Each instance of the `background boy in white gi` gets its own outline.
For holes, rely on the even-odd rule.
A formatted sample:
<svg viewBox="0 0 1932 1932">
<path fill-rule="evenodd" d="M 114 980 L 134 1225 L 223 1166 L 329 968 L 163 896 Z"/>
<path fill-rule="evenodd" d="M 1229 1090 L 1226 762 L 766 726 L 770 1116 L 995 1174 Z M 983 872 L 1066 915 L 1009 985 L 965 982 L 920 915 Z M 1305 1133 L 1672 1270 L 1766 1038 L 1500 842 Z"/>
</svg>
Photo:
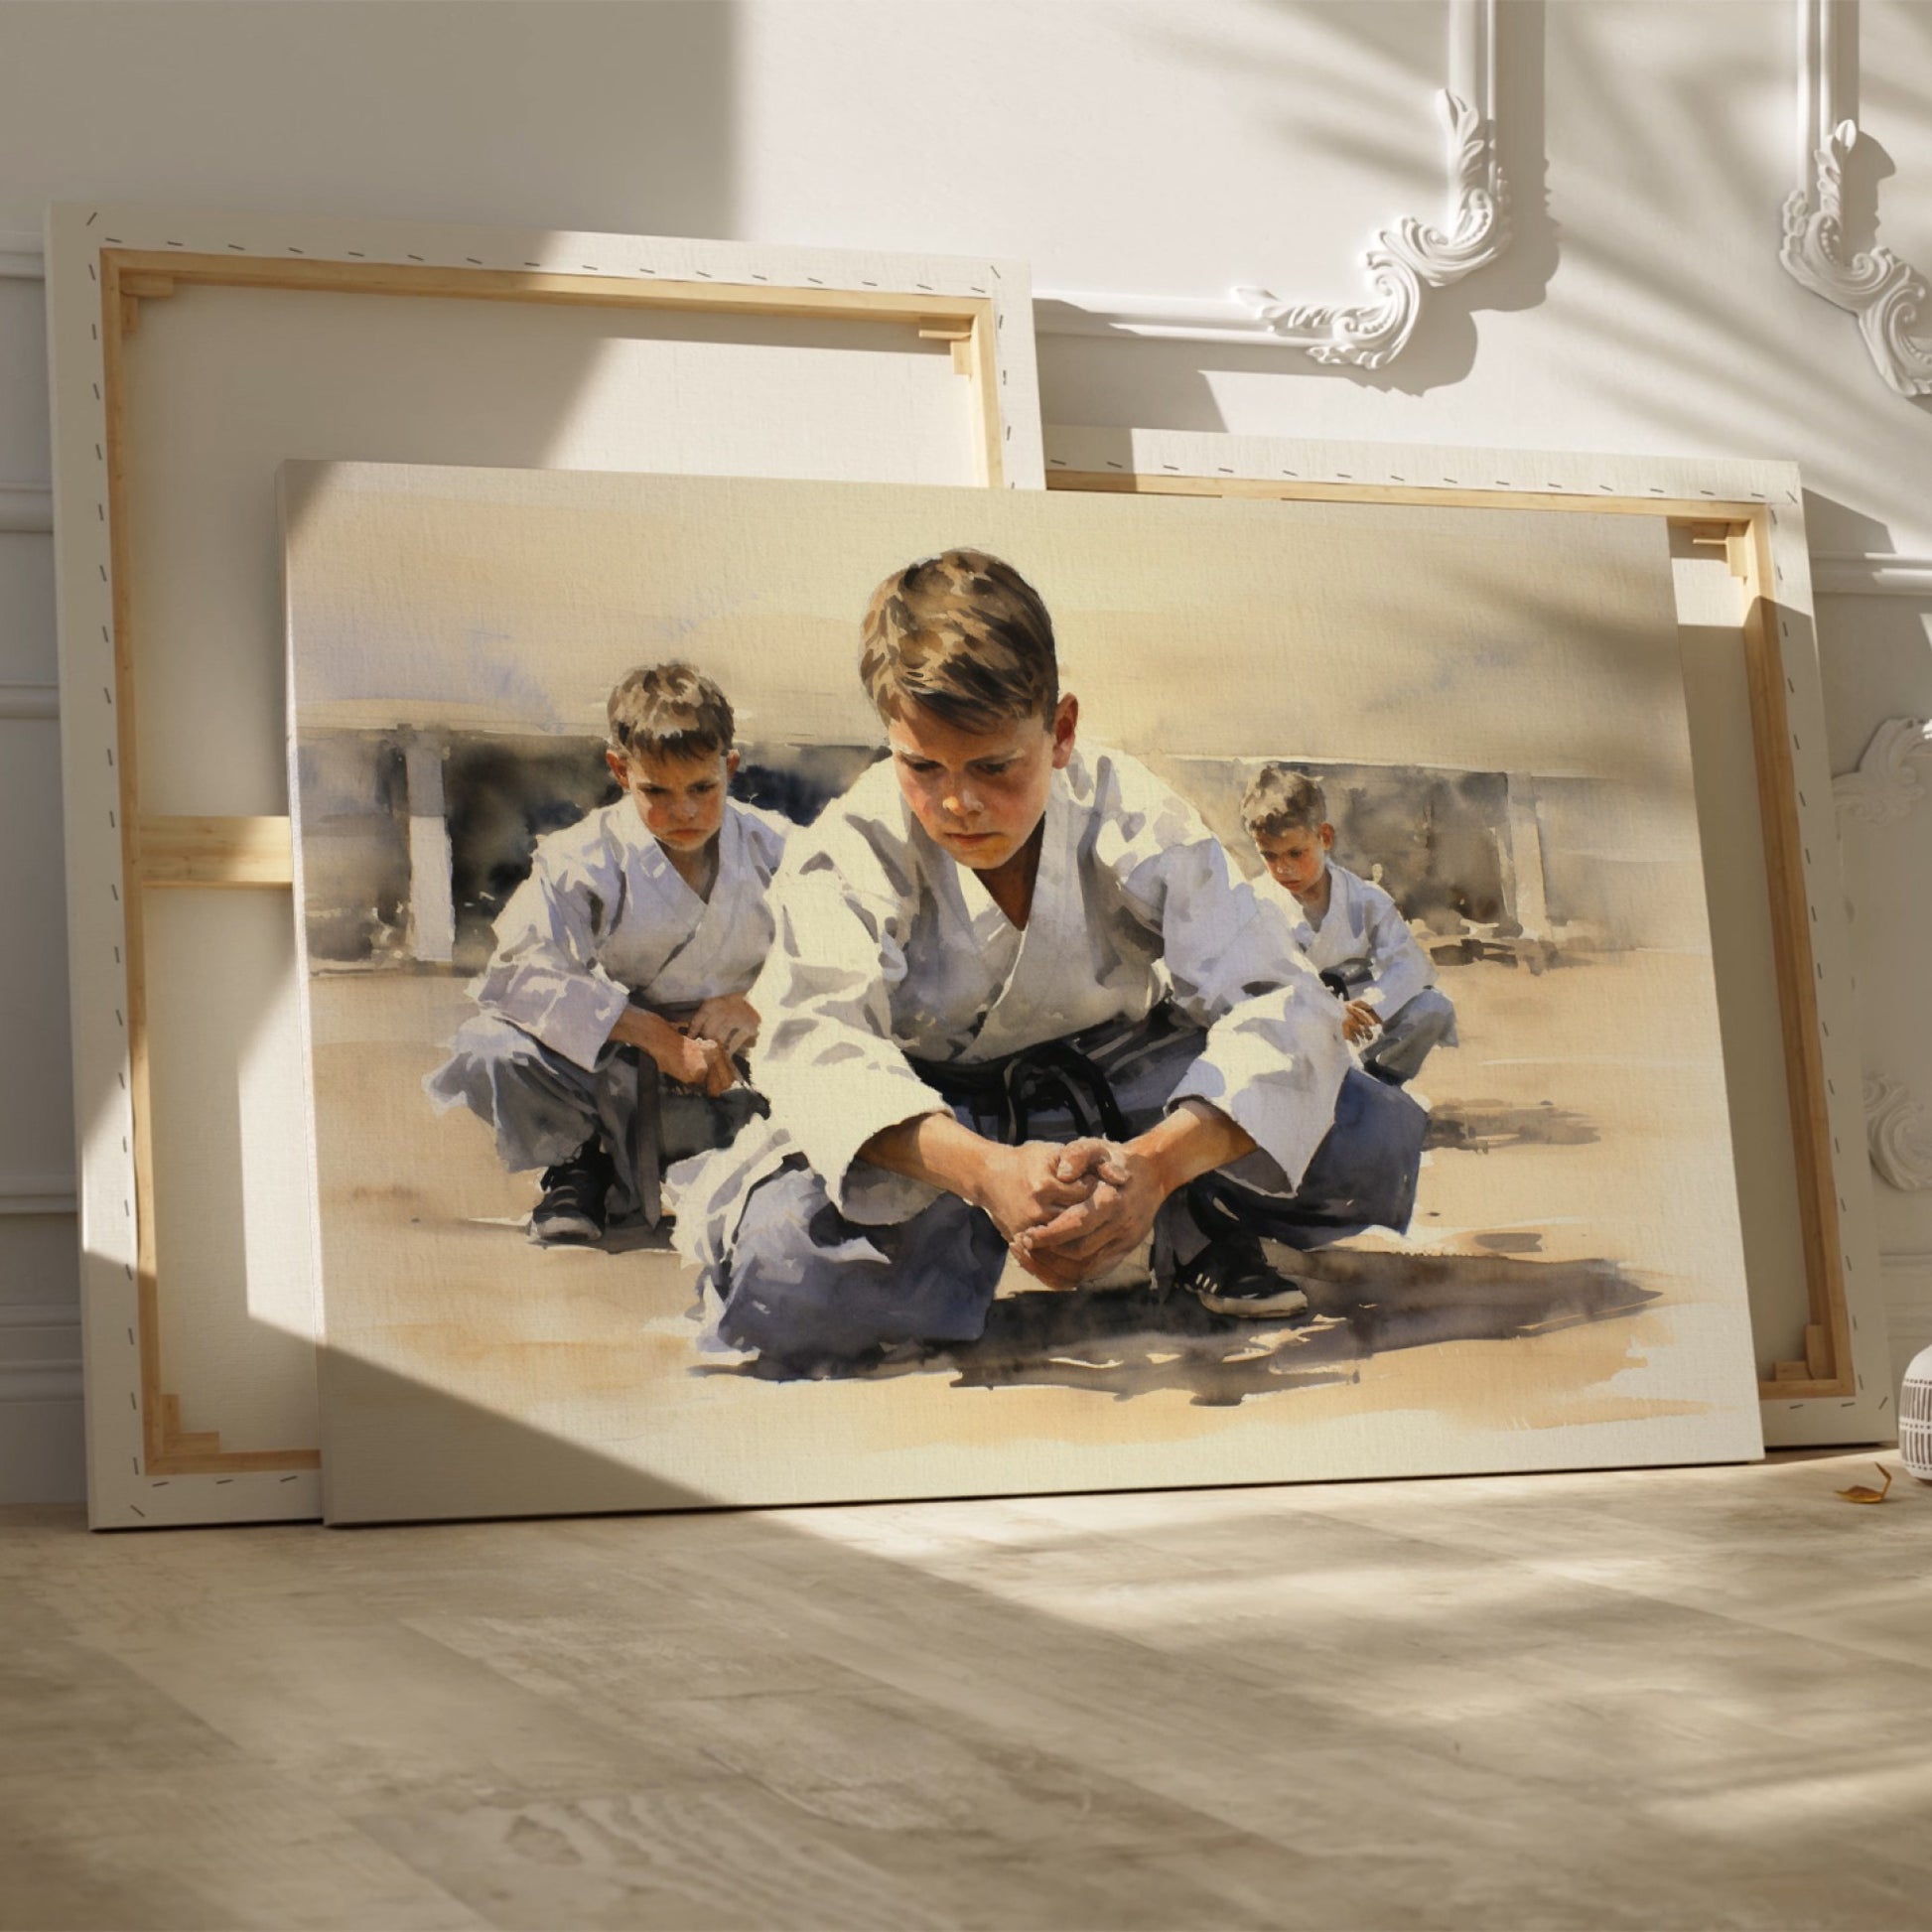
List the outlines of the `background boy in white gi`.
<svg viewBox="0 0 1932 1932">
<path fill-rule="evenodd" d="M 1076 748 L 1077 699 L 1059 692 L 1052 625 L 1042 601 L 1009 564 L 961 549 L 906 566 L 876 592 L 864 623 L 861 675 L 888 733 L 889 755 L 793 842 L 773 894 L 777 938 L 752 998 L 767 1022 L 753 1066 L 772 1116 L 677 1173 L 680 1249 L 700 1265 L 715 1317 L 712 1340 L 759 1353 L 770 1373 L 810 1373 L 907 1344 L 979 1336 L 1010 1252 L 1041 1283 L 1064 1288 L 1102 1276 L 1153 1234 L 1156 1278 L 1194 1287 L 1213 1307 L 1282 1313 L 1307 1306 L 1301 1291 L 1266 1265 L 1259 1232 L 1308 1245 L 1376 1221 L 1403 1227 L 1412 1207 L 1424 1115 L 1350 1064 L 1335 1002 L 1294 950 L 1282 909 L 1262 902 L 1191 808 L 1129 758 Z"/>
<path fill-rule="evenodd" d="M 1343 1035 L 1356 1047 L 1367 1071 L 1397 1086 L 1413 1078 L 1435 1044 L 1457 1044 L 1453 1005 L 1435 983 L 1435 969 L 1386 891 L 1332 861 L 1334 835 L 1319 782 L 1283 764 L 1269 763 L 1256 774 L 1243 797 L 1243 820 L 1274 882 L 1291 897 L 1299 914 L 1293 926 L 1297 946 L 1344 1001 Z"/>
<path fill-rule="evenodd" d="M 610 694 L 608 767 L 625 795 L 568 828 L 538 839 L 530 873 L 495 921 L 496 952 L 471 990 L 482 1011 L 459 1031 L 451 1059 L 424 1082 L 442 1109 L 465 1103 L 494 1128 L 498 1154 L 509 1171 L 545 1170 L 528 1233 L 542 1245 L 598 1241 L 613 1213 L 659 1218 L 659 1163 L 724 1143 L 763 1105 L 741 1081 L 741 1058 L 758 1035 L 759 1015 L 747 997 L 773 934 L 765 894 L 783 851 L 785 822 L 729 799 L 728 784 L 738 766 L 732 708 L 716 684 L 685 663 L 633 669 Z"/>
</svg>

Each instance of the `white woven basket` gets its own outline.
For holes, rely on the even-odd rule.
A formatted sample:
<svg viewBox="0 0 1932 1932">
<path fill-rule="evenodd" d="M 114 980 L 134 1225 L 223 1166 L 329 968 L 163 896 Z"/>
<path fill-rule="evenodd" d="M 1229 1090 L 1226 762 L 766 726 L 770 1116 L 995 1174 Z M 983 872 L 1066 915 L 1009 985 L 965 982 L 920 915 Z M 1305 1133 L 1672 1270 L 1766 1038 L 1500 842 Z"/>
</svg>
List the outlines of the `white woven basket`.
<svg viewBox="0 0 1932 1932">
<path fill-rule="evenodd" d="M 1918 1352 L 1908 1366 L 1902 1382 L 1899 1406 L 1899 1445 L 1902 1462 L 1908 1471 L 1921 1479 L 1932 1480 L 1932 1346 Z"/>
</svg>

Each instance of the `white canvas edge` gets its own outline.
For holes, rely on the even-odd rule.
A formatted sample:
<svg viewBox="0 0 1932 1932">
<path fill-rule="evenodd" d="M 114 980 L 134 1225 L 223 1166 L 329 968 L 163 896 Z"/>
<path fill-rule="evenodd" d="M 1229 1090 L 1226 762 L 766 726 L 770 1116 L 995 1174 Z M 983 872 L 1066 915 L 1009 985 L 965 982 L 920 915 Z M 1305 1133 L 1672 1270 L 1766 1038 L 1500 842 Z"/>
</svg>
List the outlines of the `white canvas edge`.
<svg viewBox="0 0 1932 1932">
<path fill-rule="evenodd" d="M 1249 437 L 1216 433 L 1046 426 L 1047 471 L 1298 481 L 1534 494 L 1762 502 L 1767 506 L 1774 589 L 1789 618 L 1781 639 L 1817 989 L 1856 1392 L 1852 1397 L 1766 1398 L 1761 1404 L 1765 1443 L 1773 1449 L 1890 1441 L 1895 1429 L 1891 1368 L 1863 1119 L 1858 1026 L 1800 476 L 1795 464 L 1747 459 L 1550 453 Z"/>
<path fill-rule="evenodd" d="M 85 1435 L 90 1524 L 97 1529 L 314 1518 L 322 1513 L 318 1471 L 149 1476 L 143 1466 L 122 855 L 120 842 L 110 534 L 108 523 L 98 259 L 102 247 L 277 259 L 345 260 L 455 268 L 541 268 L 558 273 L 866 292 L 879 289 L 980 296 L 992 301 L 1006 486 L 1036 487 L 1044 482 L 1029 272 L 1024 262 L 800 248 L 719 241 L 64 202 L 47 212 L 46 259 L 62 759 L 72 1032 Z"/>
</svg>

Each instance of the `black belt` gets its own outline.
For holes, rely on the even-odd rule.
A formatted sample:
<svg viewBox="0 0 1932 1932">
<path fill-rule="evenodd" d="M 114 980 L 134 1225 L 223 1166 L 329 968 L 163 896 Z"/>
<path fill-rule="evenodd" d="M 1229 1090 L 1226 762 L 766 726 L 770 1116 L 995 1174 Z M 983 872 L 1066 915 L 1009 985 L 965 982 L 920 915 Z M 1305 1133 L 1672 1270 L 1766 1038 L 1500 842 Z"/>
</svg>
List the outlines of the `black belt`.
<svg viewBox="0 0 1932 1932">
<path fill-rule="evenodd" d="M 996 1060 L 975 1062 L 933 1061 L 907 1056 L 914 1073 L 950 1104 L 965 1104 L 979 1114 L 1001 1115 L 1008 1145 L 1027 1141 L 1034 1111 L 1066 1111 L 1081 1138 L 1098 1133 L 1119 1142 L 1128 1139 L 1131 1131 L 1106 1070 L 1072 1038 L 1048 1040 Z M 1105 1032 L 1121 1038 L 1119 1027 L 1110 1022 Z M 1082 1037 L 1100 1045 L 1092 1032 Z"/>
</svg>

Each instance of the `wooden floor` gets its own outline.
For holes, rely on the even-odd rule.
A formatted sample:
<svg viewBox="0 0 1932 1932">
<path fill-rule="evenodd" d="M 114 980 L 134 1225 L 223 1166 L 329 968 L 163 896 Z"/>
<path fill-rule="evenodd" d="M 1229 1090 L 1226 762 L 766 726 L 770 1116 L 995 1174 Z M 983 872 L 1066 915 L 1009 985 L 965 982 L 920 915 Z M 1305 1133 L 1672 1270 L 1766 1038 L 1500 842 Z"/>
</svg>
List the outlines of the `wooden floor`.
<svg viewBox="0 0 1932 1932">
<path fill-rule="evenodd" d="M 1833 1490 L 1872 1474 L 1869 1454 L 1749 1467 L 336 1532 L 289 1527 L 89 1537 L 73 1511 L 0 1510 L 0 1924 L 10 1927 L 1932 1927 L 1932 1490 L 1903 1477 L 1881 1509 L 1847 1506 Z"/>
</svg>

